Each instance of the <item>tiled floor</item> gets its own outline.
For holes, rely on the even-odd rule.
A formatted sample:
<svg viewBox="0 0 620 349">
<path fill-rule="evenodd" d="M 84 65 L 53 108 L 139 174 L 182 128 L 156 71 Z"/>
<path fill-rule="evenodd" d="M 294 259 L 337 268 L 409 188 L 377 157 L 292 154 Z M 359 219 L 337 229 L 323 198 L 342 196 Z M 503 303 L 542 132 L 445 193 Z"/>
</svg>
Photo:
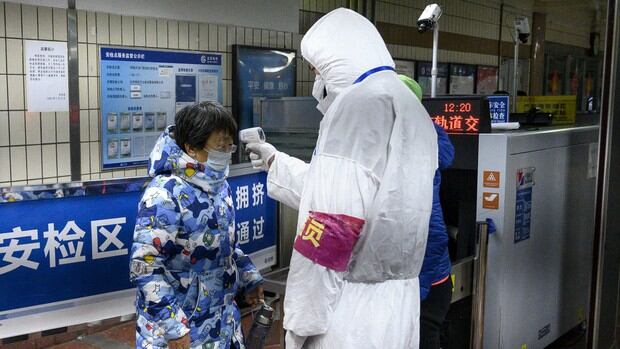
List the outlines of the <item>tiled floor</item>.
<svg viewBox="0 0 620 349">
<path fill-rule="evenodd" d="M 63 344 L 51 347 L 51 349 L 128 349 L 135 348 L 135 323 L 131 321 L 117 326 L 105 331 L 89 335 L 84 336 L 76 340 Z M 265 349 L 281 349 L 280 345 L 275 344 L 266 346 Z"/>
<path fill-rule="evenodd" d="M 130 349 L 135 347 L 135 323 L 130 321 L 102 332 L 84 336 L 74 341 L 52 347 L 54 349 Z"/>
<path fill-rule="evenodd" d="M 131 321 L 117 326 L 102 332 L 97 333 L 85 336 L 77 340 L 52 347 L 52 349 L 129 349 L 134 348 L 135 342 L 135 323 Z M 584 334 L 576 330 L 564 336 L 559 340 L 546 348 L 548 349 L 584 349 L 586 340 Z M 265 349 L 281 349 L 281 345 L 276 344 L 265 346 Z M 620 327 L 617 334 L 620 336 Z M 275 327 L 271 329 L 277 330 Z"/>
</svg>

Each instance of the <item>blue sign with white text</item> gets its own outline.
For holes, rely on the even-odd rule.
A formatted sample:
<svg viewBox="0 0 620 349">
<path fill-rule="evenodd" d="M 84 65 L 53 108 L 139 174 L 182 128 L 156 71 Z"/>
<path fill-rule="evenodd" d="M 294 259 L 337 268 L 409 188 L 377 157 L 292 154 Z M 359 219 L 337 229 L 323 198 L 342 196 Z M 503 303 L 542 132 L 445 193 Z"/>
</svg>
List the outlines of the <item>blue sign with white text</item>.
<svg viewBox="0 0 620 349">
<path fill-rule="evenodd" d="M 276 245 L 276 233 L 277 228 L 276 215 L 277 208 L 275 201 L 267 196 L 266 173 L 261 171 L 260 173 L 235 177 L 228 180 L 231 187 L 234 207 L 235 207 L 235 221 L 238 241 L 242 250 L 247 254 L 253 253 Z M 275 264 L 275 253 L 273 253 L 273 264 L 268 261 L 270 266 Z M 267 261 L 253 261 L 256 263 L 264 263 Z"/>
<path fill-rule="evenodd" d="M 148 157 L 158 137 L 167 126 L 173 123 L 176 112 L 188 105 L 204 101 L 217 101 L 222 103 L 222 58 L 220 54 L 162 50 L 153 50 L 107 47 L 100 47 L 101 138 L 101 163 L 103 169 L 142 165 L 147 163 Z"/>
<path fill-rule="evenodd" d="M 509 95 L 492 95 L 487 97 L 489 101 L 489 110 L 491 119 L 491 123 L 504 123 L 509 122 Z"/>
<path fill-rule="evenodd" d="M 133 287 L 129 281 L 129 254 L 131 249 L 138 203 L 142 194 L 141 190 L 117 193 L 24 201 L 0 204 L 0 282 L 1 286 L 0 312 L 129 289 Z M 275 201 L 266 196 L 266 174 L 262 172 L 229 178 L 236 212 L 236 232 L 240 247 L 247 255 L 258 251 L 261 261 L 254 261 L 260 268 L 276 264 L 275 250 L 277 223 L 277 207 Z M 12 314 L 6 313 L 0 320 Z"/>
<path fill-rule="evenodd" d="M 530 167 L 517 170 L 517 182 L 515 208 L 515 219 L 514 244 L 530 238 L 532 203 L 532 189 L 535 184 L 534 177 L 535 167 Z"/>
<path fill-rule="evenodd" d="M 532 187 L 517 190 L 516 199 L 515 225 L 514 242 L 516 243 L 530 238 L 531 216 L 532 192 Z"/>
<path fill-rule="evenodd" d="M 128 256 L 132 241 L 138 202 L 141 192 L 115 194 L 17 202 L 2 204 L 0 226 L 0 279 L 3 286 L 0 301 L 0 311 L 83 297 L 131 288 L 129 281 Z M 16 221 L 15 217 L 29 217 Z"/>
</svg>

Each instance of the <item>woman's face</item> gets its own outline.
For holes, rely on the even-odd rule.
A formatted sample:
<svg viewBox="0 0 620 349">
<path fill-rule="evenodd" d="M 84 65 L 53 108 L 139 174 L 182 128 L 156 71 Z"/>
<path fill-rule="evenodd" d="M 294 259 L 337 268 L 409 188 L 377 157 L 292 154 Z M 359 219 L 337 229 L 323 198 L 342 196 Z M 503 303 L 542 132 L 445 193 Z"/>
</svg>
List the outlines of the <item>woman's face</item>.
<svg viewBox="0 0 620 349">
<path fill-rule="evenodd" d="M 205 143 L 202 148 L 194 148 L 186 144 L 187 153 L 194 159 L 199 162 L 206 162 L 208 158 L 208 150 L 215 150 L 225 152 L 230 152 L 233 145 L 233 137 L 228 133 L 224 131 L 213 131 L 210 135 Z"/>
</svg>

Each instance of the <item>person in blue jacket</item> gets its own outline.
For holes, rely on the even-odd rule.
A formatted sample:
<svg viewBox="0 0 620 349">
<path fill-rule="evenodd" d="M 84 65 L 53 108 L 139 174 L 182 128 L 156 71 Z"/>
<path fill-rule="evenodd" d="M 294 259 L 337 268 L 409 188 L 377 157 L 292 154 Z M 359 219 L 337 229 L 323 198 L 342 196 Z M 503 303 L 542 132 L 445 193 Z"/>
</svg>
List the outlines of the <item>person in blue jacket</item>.
<svg viewBox="0 0 620 349">
<path fill-rule="evenodd" d="M 160 137 L 150 155 L 148 170 L 153 179 L 146 189 L 139 203 L 130 261 L 130 279 L 137 287 L 136 305 L 137 315 L 136 348 L 201 348 L 240 349 L 245 347 L 240 324 L 240 313 L 235 301 L 236 293 L 245 293 L 247 301 L 254 306 L 262 297 L 262 278 L 252 262 L 239 247 L 235 233 L 234 207 L 230 187 L 226 180 L 228 174 L 231 155 L 236 149 L 232 139 L 236 132 L 236 124 L 229 111 L 217 103 L 205 102 L 185 107 L 176 114 L 175 125 L 169 127 Z"/>
<path fill-rule="evenodd" d="M 447 134 L 441 126 L 434 124 L 437 132 L 438 146 L 438 168 L 435 173 L 433 184 L 433 201 L 426 250 L 419 278 L 420 284 L 421 309 L 420 318 L 420 349 L 439 349 L 441 329 L 449 309 L 452 296 L 452 281 L 450 277 L 451 265 L 448 248 L 449 239 L 444 219 L 439 195 L 441 182 L 441 171 L 451 166 L 454 159 L 454 148 Z M 420 100 L 422 99 L 422 88 L 412 79 L 403 75 L 398 76 L 405 83 Z"/>
</svg>

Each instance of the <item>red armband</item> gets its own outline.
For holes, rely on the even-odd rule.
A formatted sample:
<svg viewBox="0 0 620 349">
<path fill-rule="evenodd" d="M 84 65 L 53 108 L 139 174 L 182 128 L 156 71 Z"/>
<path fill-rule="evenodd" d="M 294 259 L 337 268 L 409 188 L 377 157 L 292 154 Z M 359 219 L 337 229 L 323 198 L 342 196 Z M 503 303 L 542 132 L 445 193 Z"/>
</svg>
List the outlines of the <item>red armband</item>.
<svg viewBox="0 0 620 349">
<path fill-rule="evenodd" d="M 310 211 L 309 216 L 305 223 L 302 231 L 296 238 L 294 245 L 294 249 L 307 258 L 318 264 L 330 269 L 340 272 L 346 271 L 355 245 L 358 239 L 365 222 L 364 220 L 351 216 L 340 214 L 330 214 Z"/>
</svg>

